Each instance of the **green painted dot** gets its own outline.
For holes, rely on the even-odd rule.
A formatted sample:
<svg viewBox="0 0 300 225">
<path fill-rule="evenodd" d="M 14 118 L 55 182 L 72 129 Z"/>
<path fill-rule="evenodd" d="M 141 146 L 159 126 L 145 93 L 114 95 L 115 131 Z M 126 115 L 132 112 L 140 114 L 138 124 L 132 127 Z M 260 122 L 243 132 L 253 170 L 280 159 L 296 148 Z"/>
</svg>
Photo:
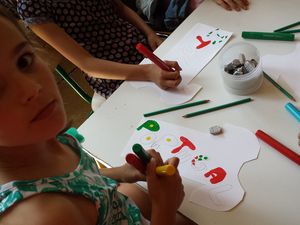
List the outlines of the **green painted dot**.
<svg viewBox="0 0 300 225">
<path fill-rule="evenodd" d="M 213 41 L 212 44 L 215 44 L 216 42 L 217 41 Z"/>
<path fill-rule="evenodd" d="M 207 160 L 209 158 L 205 156 L 204 159 L 205 160 Z"/>
</svg>

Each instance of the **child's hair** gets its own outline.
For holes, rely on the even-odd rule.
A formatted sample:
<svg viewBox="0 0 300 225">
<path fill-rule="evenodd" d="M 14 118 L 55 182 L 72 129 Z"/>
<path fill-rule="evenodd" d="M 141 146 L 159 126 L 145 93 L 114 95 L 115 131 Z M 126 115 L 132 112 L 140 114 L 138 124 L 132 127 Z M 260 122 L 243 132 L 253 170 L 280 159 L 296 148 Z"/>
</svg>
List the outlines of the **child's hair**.
<svg viewBox="0 0 300 225">
<path fill-rule="evenodd" d="M 15 25 L 18 30 L 21 31 L 22 35 L 23 33 L 25 38 L 26 36 L 23 29 L 21 27 L 18 22 L 18 20 L 10 11 L 9 12 L 7 8 L 2 6 L 1 4 L 0 7 L 0 17 L 2 17 L 6 19 Z"/>
</svg>

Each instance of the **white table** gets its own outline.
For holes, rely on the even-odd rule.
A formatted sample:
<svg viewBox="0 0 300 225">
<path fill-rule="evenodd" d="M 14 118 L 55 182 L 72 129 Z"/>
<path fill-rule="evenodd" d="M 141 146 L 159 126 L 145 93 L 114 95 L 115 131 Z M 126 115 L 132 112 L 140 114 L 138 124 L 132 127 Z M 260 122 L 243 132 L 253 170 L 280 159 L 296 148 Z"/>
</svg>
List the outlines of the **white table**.
<svg viewBox="0 0 300 225">
<path fill-rule="evenodd" d="M 300 225 L 300 167 L 273 149 L 261 142 L 261 149 L 258 159 L 247 163 L 242 167 L 239 176 L 242 185 L 246 192 L 244 200 L 236 207 L 228 212 L 218 212 L 190 203 L 186 197 L 181 207 L 180 211 L 201 225 L 231 225 L 235 224 L 250 225 Z M 79 128 L 79 132 L 85 136 L 84 147 L 89 150 L 92 154 L 113 166 L 117 166 L 124 162 L 124 158 L 119 155 L 142 117 L 143 113 L 166 107 L 151 90 L 137 90 L 126 82 Z M 299 130 L 299 123 L 285 111 L 284 106 L 289 100 L 271 84 L 265 80 L 259 91 L 252 95 L 253 102 L 217 111 L 188 119 L 181 118 L 183 114 L 194 111 L 193 108 L 181 110 L 155 116 L 154 118 L 206 132 L 211 125 L 229 123 L 246 128 L 254 132 L 258 129 L 262 129 L 300 154 L 300 149 L 297 144 L 297 134 Z M 299 21 L 300 0 L 252 0 L 249 11 L 235 12 L 229 12 L 216 5 L 213 0 L 206 0 L 198 9 L 193 12 L 163 44 L 158 51 L 164 53 L 196 23 L 199 22 L 226 30 L 235 32 L 228 44 L 241 41 L 241 31 L 271 31 L 277 28 Z M 215 57 L 198 75 L 192 82 L 199 83 L 204 87 L 193 100 L 210 99 L 209 107 L 229 102 L 243 98 L 242 96 L 231 95 L 225 90 L 218 67 L 218 57 Z M 269 54 L 285 54 L 293 50 L 299 39 L 299 34 L 297 41 L 293 42 L 254 40 L 244 40 L 255 45 L 262 55 Z M 299 107 L 300 103 L 295 104 Z"/>
</svg>

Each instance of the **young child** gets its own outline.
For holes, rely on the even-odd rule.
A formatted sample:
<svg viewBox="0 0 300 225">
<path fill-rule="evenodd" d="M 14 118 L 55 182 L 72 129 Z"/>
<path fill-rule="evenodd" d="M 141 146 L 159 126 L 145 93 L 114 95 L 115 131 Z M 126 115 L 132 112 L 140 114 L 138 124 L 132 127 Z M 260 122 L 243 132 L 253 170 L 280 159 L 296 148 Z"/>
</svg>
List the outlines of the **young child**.
<svg viewBox="0 0 300 225">
<path fill-rule="evenodd" d="M 178 171 L 174 176 L 160 177 L 155 174 L 155 167 L 163 164 L 159 154 L 153 150 L 149 151 L 153 157 L 147 167 L 146 177 L 128 164 L 117 167 L 98 170 L 96 163 L 93 158 L 86 154 L 72 137 L 61 134 L 56 138 L 58 133 L 66 126 L 66 118 L 61 97 L 52 74 L 45 64 L 39 58 L 15 22 L 8 17 L 4 12 L 0 11 L 0 146 L 0 218 L 1 224 L 51 225 L 55 224 L 72 225 L 119 224 L 193 224 L 181 215 L 176 212 L 184 197 L 183 186 Z M 134 184 L 118 184 L 118 182 L 134 182 L 147 179 L 149 196 Z M 170 158 L 167 163 L 178 166 L 178 158 Z M 152 222 L 147 221 L 144 217 Z"/>
<path fill-rule="evenodd" d="M 140 63 L 143 57 L 135 48 L 136 44 L 140 42 L 149 46 L 154 50 L 161 44 L 161 40 L 151 28 L 133 11 L 119 0 L 58 0 L 54 1 L 36 0 L 1 0 L 2 4 L 9 5 L 11 10 L 14 7 L 22 20 L 30 27 L 32 31 L 63 55 L 86 74 L 86 79 L 94 91 L 106 98 L 110 96 L 120 85 L 125 80 L 139 80 L 152 81 L 163 89 L 176 87 L 181 81 L 181 77 L 179 72 L 180 68 L 177 63 L 172 61 L 166 63 L 175 69 L 175 72 L 170 72 L 164 71 L 154 64 L 140 65 L 132 65 Z"/>
</svg>

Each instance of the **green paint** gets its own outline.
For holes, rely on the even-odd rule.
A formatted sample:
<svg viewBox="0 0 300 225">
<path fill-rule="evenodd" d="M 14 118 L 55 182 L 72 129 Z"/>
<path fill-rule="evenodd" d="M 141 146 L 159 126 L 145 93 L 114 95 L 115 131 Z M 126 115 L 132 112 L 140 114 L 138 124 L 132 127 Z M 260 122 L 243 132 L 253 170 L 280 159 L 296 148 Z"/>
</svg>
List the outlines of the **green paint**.
<svg viewBox="0 0 300 225">
<path fill-rule="evenodd" d="M 217 41 L 213 41 L 212 44 L 215 44 L 216 42 Z"/>
<path fill-rule="evenodd" d="M 147 121 L 138 127 L 137 130 L 141 130 L 143 128 L 147 129 L 154 132 L 158 131 L 160 128 L 159 124 L 155 121 L 153 120 L 149 120 Z"/>
<path fill-rule="evenodd" d="M 207 156 L 199 155 L 198 160 L 198 161 L 207 160 L 209 158 Z"/>
</svg>

